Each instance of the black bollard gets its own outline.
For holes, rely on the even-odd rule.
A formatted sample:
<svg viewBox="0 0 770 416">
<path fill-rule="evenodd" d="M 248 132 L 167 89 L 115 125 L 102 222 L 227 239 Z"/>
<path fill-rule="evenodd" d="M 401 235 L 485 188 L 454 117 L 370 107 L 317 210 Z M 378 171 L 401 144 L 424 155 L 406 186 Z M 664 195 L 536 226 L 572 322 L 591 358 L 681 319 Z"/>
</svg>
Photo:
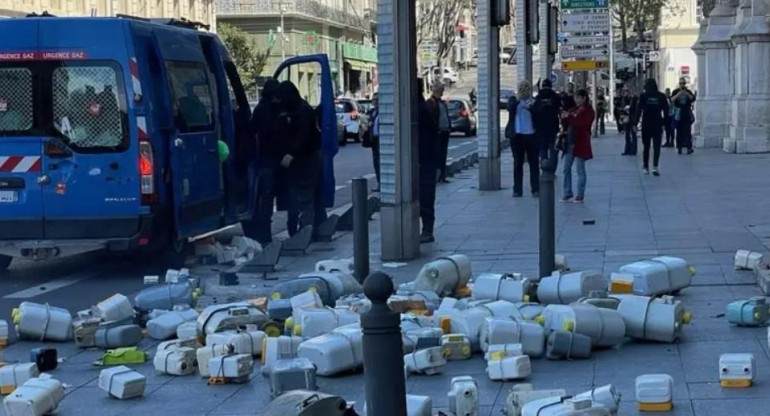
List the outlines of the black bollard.
<svg viewBox="0 0 770 416">
<path fill-rule="evenodd" d="M 354 274 L 359 283 L 363 283 L 365 278 L 369 275 L 369 231 L 368 227 L 369 215 L 369 203 L 367 199 L 368 193 L 368 181 L 364 178 L 354 178 L 352 182 L 353 225 L 354 270 Z"/>
<path fill-rule="evenodd" d="M 402 337 L 400 326 L 400 314 L 392 311 L 387 304 L 387 300 L 394 292 L 393 282 L 389 276 L 381 272 L 374 272 L 364 281 L 364 293 L 372 303 L 371 310 L 360 317 L 363 333 L 363 357 L 367 414 L 369 416 L 406 416 L 406 384 L 404 370 Z"/>
<path fill-rule="evenodd" d="M 540 176 L 539 197 L 539 277 L 543 277 L 550 276 L 555 269 L 555 172 L 556 164 L 550 159 L 541 160 L 541 165 L 542 171 Z"/>
</svg>

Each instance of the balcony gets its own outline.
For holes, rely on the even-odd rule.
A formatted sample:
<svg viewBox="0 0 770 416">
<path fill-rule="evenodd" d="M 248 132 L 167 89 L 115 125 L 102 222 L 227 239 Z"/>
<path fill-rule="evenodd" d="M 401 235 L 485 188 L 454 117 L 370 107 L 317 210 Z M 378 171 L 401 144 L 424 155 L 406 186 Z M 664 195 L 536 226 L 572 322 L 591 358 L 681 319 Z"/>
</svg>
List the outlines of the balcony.
<svg viewBox="0 0 770 416">
<path fill-rule="evenodd" d="M 371 23 L 366 17 L 376 18 L 373 12 L 361 10 L 356 13 L 351 13 L 327 6 L 317 1 L 311 0 L 292 0 L 283 2 L 283 12 L 285 16 L 295 15 L 310 20 L 316 21 L 320 20 L 327 24 L 340 27 L 346 26 L 368 31 Z M 216 2 L 218 16 L 244 17 L 253 16 L 278 16 L 281 12 L 281 1 L 277 0 L 221 0 Z"/>
</svg>

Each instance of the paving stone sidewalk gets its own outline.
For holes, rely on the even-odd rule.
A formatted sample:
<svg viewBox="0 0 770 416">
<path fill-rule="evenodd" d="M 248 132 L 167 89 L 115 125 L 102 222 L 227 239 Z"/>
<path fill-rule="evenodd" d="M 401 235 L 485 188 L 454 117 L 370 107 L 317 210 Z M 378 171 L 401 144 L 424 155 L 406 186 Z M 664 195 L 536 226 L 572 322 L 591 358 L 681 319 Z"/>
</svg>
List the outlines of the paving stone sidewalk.
<svg viewBox="0 0 770 416">
<path fill-rule="evenodd" d="M 698 269 L 693 286 L 682 291 L 680 298 L 695 317 L 684 331 L 684 339 L 675 345 L 631 342 L 619 348 L 595 352 L 591 359 L 575 361 L 533 360 L 533 375 L 529 381 L 537 388 L 565 388 L 571 395 L 612 382 L 623 395 L 620 415 L 638 415 L 634 398 L 634 380 L 639 374 L 668 373 L 675 379 L 673 415 L 763 415 L 770 409 L 770 364 L 766 328 L 733 328 L 720 316 L 729 301 L 760 295 L 752 272 L 734 271 L 732 261 L 736 249 L 766 251 L 770 244 L 770 192 L 770 155 L 731 155 L 718 150 L 699 150 L 692 156 L 678 156 L 672 149 L 663 149 L 660 178 L 642 174 L 640 157 L 622 157 L 622 137 L 610 135 L 594 140 L 595 159 L 588 163 L 588 186 L 585 204 L 557 204 L 558 252 L 566 255 L 571 269 L 601 269 L 606 275 L 628 262 L 660 255 L 682 256 Z M 491 271 L 537 273 L 538 204 L 525 184 L 525 198 L 512 199 L 510 150 L 504 152 L 504 190 L 493 192 L 478 192 L 476 167 L 457 175 L 450 184 L 439 187 L 437 211 L 437 243 L 424 247 L 423 257 L 398 268 L 383 268 L 377 253 L 372 253 L 372 267 L 384 269 L 400 282 L 410 281 L 425 261 L 439 255 L 462 253 L 472 258 L 474 274 Z M 101 354 L 97 351 L 80 351 L 71 344 L 53 344 L 67 360 L 51 374 L 68 384 L 67 395 L 59 409 L 58 415 L 256 415 L 269 400 L 268 385 L 260 374 L 244 385 L 209 386 L 198 376 L 176 377 L 156 375 L 150 364 L 137 367 L 148 379 L 146 394 L 142 399 L 120 401 L 108 398 L 97 387 L 98 368 L 90 364 Z M 407 391 L 433 397 L 434 413 L 447 406 L 446 394 L 453 375 L 474 375 L 481 389 L 482 415 L 498 415 L 513 383 L 489 382 L 481 356 L 468 361 L 450 362 L 441 376 L 410 376 Z M 758 375 L 754 388 L 726 390 L 719 387 L 717 365 L 720 353 L 747 352 L 756 354 Z M 283 279 L 311 270 L 317 260 L 352 257 L 352 234 L 342 234 L 332 243 L 314 245 L 307 257 L 283 259 L 276 277 Z M 339 394 L 363 407 L 363 374 L 318 379 L 322 391 Z M 28 360 L 28 348 L 40 344 L 24 342 L 10 346 L 4 352 L 5 361 Z M 255 276 L 242 279 L 242 293 L 266 291 L 274 284 Z M 370 222 L 373 252 L 379 247 L 379 220 Z M 141 346 L 152 352 L 155 344 L 145 339 Z M 202 268 L 197 272 L 213 277 L 214 270 Z M 596 220 L 594 225 L 583 225 L 586 219 Z"/>
</svg>

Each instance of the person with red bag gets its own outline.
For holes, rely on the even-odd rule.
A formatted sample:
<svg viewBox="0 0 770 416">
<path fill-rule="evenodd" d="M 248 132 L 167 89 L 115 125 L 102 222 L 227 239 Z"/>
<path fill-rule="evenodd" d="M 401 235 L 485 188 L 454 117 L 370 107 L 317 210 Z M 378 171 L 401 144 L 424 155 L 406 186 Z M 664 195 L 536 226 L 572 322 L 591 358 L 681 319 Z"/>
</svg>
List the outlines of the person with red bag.
<svg viewBox="0 0 770 416">
<path fill-rule="evenodd" d="M 585 163 L 593 157 L 591 146 L 591 131 L 595 117 L 595 113 L 589 101 L 588 92 L 584 89 L 580 89 L 575 96 L 576 106 L 571 110 L 562 112 L 561 117 L 567 126 L 567 133 L 564 153 L 563 176 L 563 196 L 560 202 L 569 202 L 573 199 L 572 182 L 572 164 L 576 165 L 578 177 L 577 194 L 574 198 L 574 203 L 583 203 L 587 179 Z"/>
</svg>

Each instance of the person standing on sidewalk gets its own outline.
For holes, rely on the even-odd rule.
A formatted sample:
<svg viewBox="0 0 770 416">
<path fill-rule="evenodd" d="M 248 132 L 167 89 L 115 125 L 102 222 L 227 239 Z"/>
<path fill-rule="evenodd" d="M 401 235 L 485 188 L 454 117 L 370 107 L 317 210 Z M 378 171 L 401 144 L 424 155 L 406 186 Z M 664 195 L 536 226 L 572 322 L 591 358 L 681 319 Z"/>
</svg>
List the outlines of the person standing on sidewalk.
<svg viewBox="0 0 770 416">
<path fill-rule="evenodd" d="M 571 110 L 562 112 L 562 118 L 568 126 L 567 132 L 566 148 L 564 154 L 563 179 L 563 196 L 560 202 L 569 202 L 573 199 L 572 182 L 572 165 L 575 164 L 578 176 L 577 195 L 574 200 L 575 204 L 584 202 L 587 177 L 585 163 L 592 158 L 591 135 L 595 113 L 590 103 L 587 90 L 581 89 L 575 94 L 576 107 Z"/>
<path fill-rule="evenodd" d="M 511 141 L 511 148 L 514 161 L 514 186 L 513 197 L 519 197 L 523 196 L 523 168 L 526 157 L 530 172 L 530 186 L 533 197 L 539 197 L 539 161 L 541 148 L 537 138 L 533 116 L 534 99 L 532 97 L 532 87 L 528 81 L 523 81 L 519 84 L 517 97 L 512 95 L 509 99 L 507 107 L 509 114 L 509 122 L 506 128 L 506 135 Z"/>
<path fill-rule="evenodd" d="M 597 101 L 596 130 L 600 136 L 605 134 L 605 117 L 607 109 L 607 103 L 606 98 L 602 89 L 599 89 L 597 93 Z"/>
<path fill-rule="evenodd" d="M 418 111 L 418 117 L 419 175 L 419 191 L 420 215 L 422 222 L 422 231 L 419 243 L 424 244 L 434 242 L 435 207 L 437 174 L 440 151 L 438 134 L 439 110 L 434 101 L 430 100 L 426 101 L 424 97 L 424 88 L 422 80 L 418 79 L 417 101 Z"/>
<path fill-rule="evenodd" d="M 448 155 L 449 140 L 451 133 L 451 121 L 446 102 L 442 99 L 445 89 L 444 84 L 438 81 L 433 84 L 431 96 L 428 101 L 430 106 L 436 109 L 438 118 L 438 130 L 439 150 L 438 167 L 439 175 L 438 182 L 443 183 L 450 183 L 447 179 L 446 163 Z"/>
<path fill-rule="evenodd" d="M 540 160 L 552 159 L 555 167 L 558 160 L 558 151 L 554 148 L 557 135 L 559 131 L 559 113 L 561 106 L 561 99 L 557 93 L 552 89 L 552 83 L 550 79 L 544 79 L 541 84 L 541 88 L 535 100 L 534 105 L 535 130 L 540 148 Z"/>
<path fill-rule="evenodd" d="M 674 112 L 675 108 L 671 100 L 672 96 L 670 88 L 666 88 L 665 93 L 667 100 L 667 104 L 669 108 L 669 116 L 668 121 L 664 127 L 666 136 L 666 142 L 661 146 L 665 148 L 674 147 Z"/>
<path fill-rule="evenodd" d="M 620 114 L 620 122 L 623 126 L 623 130 L 625 134 L 625 147 L 622 156 L 633 156 L 637 154 L 638 142 L 635 117 L 637 104 L 637 98 L 633 95 L 628 87 L 624 87 L 621 96 L 620 105 L 621 109 Z"/>
<path fill-rule="evenodd" d="M 380 190 L 380 166 L 379 127 L 379 122 L 378 93 L 374 93 L 372 99 L 372 107 L 367 114 L 370 121 L 371 127 L 365 134 L 363 142 L 363 147 L 371 147 L 372 151 L 372 155 L 373 165 L 377 181 L 377 186 L 374 191 L 376 192 Z"/>
<path fill-rule="evenodd" d="M 643 170 L 645 174 L 649 174 L 649 157 L 651 144 L 653 148 L 653 165 L 652 174 L 655 176 L 660 176 L 658 167 L 659 163 L 663 129 L 668 120 L 669 109 L 665 95 L 659 91 L 657 82 L 651 78 L 646 80 L 644 89 L 645 89 L 639 100 L 635 120 L 641 120 L 642 128 L 643 156 Z"/>
<path fill-rule="evenodd" d="M 686 147 L 688 155 L 693 153 L 692 132 L 691 128 L 694 122 L 693 105 L 696 99 L 695 95 L 687 88 L 686 78 L 680 78 L 679 83 L 679 88 L 673 92 L 672 100 L 676 108 L 677 130 L 676 128 L 678 154 L 682 154 L 682 149 Z"/>
</svg>

